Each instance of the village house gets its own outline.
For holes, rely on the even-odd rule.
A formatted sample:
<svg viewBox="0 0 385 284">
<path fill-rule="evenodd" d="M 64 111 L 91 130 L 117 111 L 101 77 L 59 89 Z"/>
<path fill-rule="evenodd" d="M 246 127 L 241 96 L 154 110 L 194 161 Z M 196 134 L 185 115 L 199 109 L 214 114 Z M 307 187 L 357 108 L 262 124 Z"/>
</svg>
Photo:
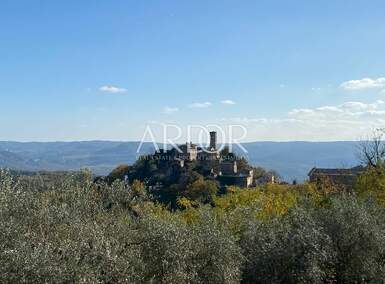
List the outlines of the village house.
<svg viewBox="0 0 385 284">
<path fill-rule="evenodd" d="M 356 166 L 356 167 L 344 169 L 340 168 L 315 168 L 317 167 L 312 168 L 308 174 L 310 182 L 315 183 L 329 183 L 333 185 L 340 186 L 349 189 L 353 188 L 358 176 L 365 171 L 365 167 L 361 166 Z"/>
<path fill-rule="evenodd" d="M 227 161 L 225 162 L 221 162 L 220 164 L 218 176 L 218 180 L 224 185 L 236 185 L 242 187 L 249 187 L 253 185 L 253 170 L 251 169 L 247 169 L 242 171 L 238 171 L 237 165 L 237 161 Z"/>
</svg>

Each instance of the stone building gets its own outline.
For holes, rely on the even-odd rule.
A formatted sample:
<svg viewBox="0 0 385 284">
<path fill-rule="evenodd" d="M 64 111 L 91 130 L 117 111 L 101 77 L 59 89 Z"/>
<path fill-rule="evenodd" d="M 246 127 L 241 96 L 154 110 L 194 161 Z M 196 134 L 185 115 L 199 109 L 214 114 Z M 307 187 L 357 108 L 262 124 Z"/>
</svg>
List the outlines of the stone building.
<svg viewBox="0 0 385 284">
<path fill-rule="evenodd" d="M 238 171 L 237 162 L 235 161 L 228 161 L 224 162 L 221 162 L 219 168 L 218 180 L 224 185 L 234 185 L 242 187 L 249 187 L 253 185 L 253 170 L 251 169 L 247 169 L 242 171 Z"/>
<path fill-rule="evenodd" d="M 192 142 L 187 142 L 186 144 L 178 146 L 181 151 L 177 153 L 177 157 L 184 160 L 193 161 L 197 159 L 199 149 L 198 149 L 197 145 L 190 143 Z"/>
<path fill-rule="evenodd" d="M 308 174 L 310 182 L 317 183 L 328 183 L 337 186 L 341 186 L 349 189 L 353 188 L 358 176 L 366 170 L 366 168 L 362 166 L 359 166 L 351 168 L 346 169 L 336 168 L 315 168 L 317 167 L 312 168 Z"/>
</svg>

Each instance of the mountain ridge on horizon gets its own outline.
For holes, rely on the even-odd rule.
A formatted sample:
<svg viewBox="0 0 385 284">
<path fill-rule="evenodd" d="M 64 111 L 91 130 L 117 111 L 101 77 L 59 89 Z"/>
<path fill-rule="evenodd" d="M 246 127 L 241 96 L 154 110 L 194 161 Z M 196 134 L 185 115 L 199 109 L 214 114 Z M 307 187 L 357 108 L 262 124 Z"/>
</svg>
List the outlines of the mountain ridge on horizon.
<svg viewBox="0 0 385 284">
<path fill-rule="evenodd" d="M 123 141 L 93 140 L 91 141 L 67 141 L 45 142 L 32 142 L 0 141 L 0 167 L 5 167 L 17 170 L 35 171 L 44 170 L 77 170 L 81 168 L 90 168 L 96 175 L 107 175 L 113 168 L 120 164 L 132 164 L 141 155 L 154 152 L 153 142 L 143 142 L 142 151 L 138 154 L 136 150 L 141 141 Z M 253 166 L 259 166 L 277 171 L 286 181 L 306 179 L 308 171 L 313 167 L 351 167 L 358 164 L 357 153 L 358 141 L 258 141 L 241 143 L 249 152 L 244 155 Z M 239 148 L 234 147 L 234 152 L 243 154 Z"/>
</svg>

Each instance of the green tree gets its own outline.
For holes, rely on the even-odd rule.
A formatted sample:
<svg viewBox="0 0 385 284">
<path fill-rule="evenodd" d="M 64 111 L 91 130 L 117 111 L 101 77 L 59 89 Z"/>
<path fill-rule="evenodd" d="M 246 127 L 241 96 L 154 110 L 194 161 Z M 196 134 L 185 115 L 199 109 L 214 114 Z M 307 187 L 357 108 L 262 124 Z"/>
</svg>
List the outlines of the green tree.
<svg viewBox="0 0 385 284">
<path fill-rule="evenodd" d="M 379 203 L 385 206 L 385 168 L 381 166 L 382 167 L 370 167 L 363 173 L 358 177 L 355 187 L 355 191 L 361 196 L 366 198 L 370 196 L 374 197 Z"/>
<path fill-rule="evenodd" d="M 181 195 L 191 200 L 197 201 L 204 204 L 209 203 L 213 201 L 213 197 L 215 196 L 218 190 L 218 185 L 215 181 L 211 180 L 206 180 L 202 177 L 199 177 L 199 178 L 192 182 L 191 184 L 187 185 L 186 189 L 181 193 Z"/>
<path fill-rule="evenodd" d="M 121 164 L 123 165 L 120 165 L 111 171 L 111 172 L 108 176 L 108 178 L 111 182 L 117 179 L 124 180 L 125 180 L 126 175 L 128 178 L 130 171 L 130 166 L 126 164 Z"/>
</svg>

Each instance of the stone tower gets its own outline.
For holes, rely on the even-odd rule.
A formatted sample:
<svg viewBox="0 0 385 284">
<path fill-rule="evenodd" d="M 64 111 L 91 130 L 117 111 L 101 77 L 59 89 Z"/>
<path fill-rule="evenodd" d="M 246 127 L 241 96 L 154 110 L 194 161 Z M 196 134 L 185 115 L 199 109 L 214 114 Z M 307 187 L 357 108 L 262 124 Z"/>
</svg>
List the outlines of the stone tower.
<svg viewBox="0 0 385 284">
<path fill-rule="evenodd" d="M 209 147 L 211 151 L 216 150 L 217 138 L 217 133 L 215 131 L 211 131 L 210 134 L 210 145 Z"/>
</svg>

